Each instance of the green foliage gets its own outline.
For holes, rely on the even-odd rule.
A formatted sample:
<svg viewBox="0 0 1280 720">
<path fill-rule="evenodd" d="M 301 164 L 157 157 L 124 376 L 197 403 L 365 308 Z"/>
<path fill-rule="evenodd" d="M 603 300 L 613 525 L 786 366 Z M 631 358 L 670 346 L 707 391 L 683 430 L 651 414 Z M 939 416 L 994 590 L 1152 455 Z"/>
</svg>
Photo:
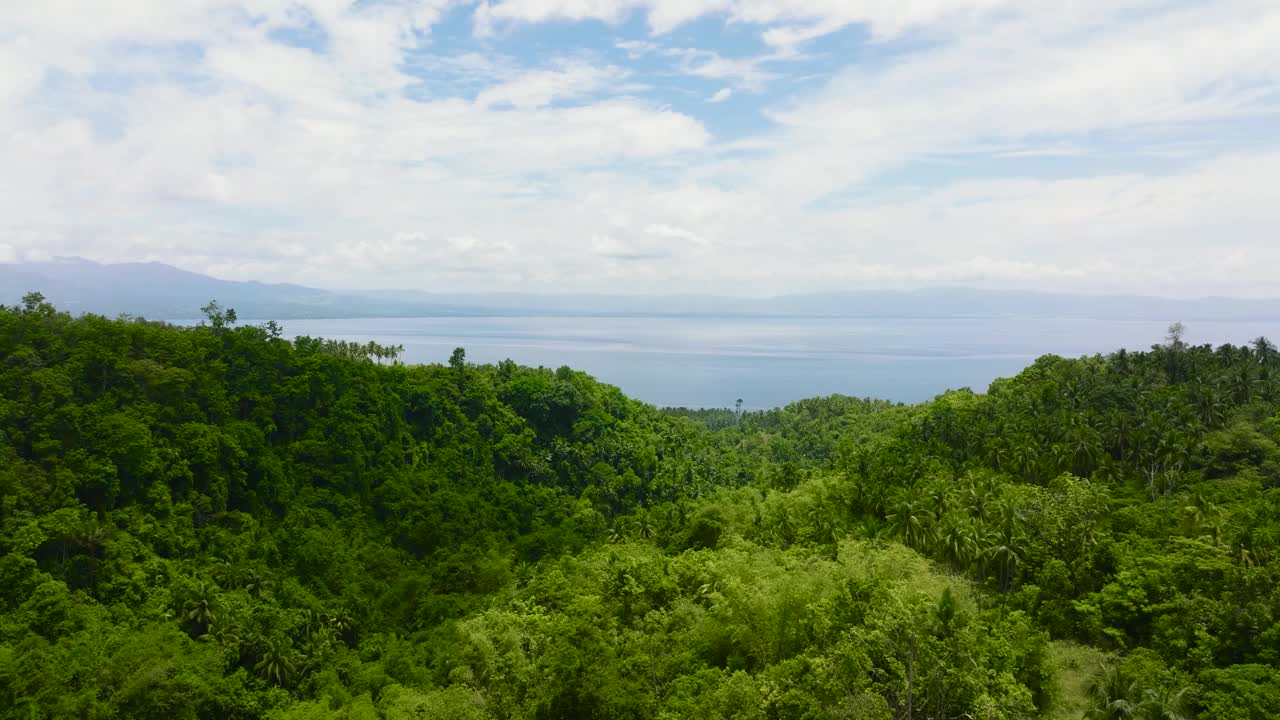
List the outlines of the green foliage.
<svg viewBox="0 0 1280 720">
<path fill-rule="evenodd" d="M 1257 720 L 1280 717 L 1280 670 L 1272 665 L 1243 664 L 1207 671 L 1201 675 L 1203 717 L 1238 718 L 1242 720 Z"/>
<path fill-rule="evenodd" d="M 1073 360 L 1049 356 L 980 395 L 963 389 L 914 407 L 833 395 L 774 410 L 656 410 L 574 370 L 473 365 L 460 348 L 445 366 L 406 366 L 397 361 L 401 348 L 307 338 L 287 342 L 279 325 L 249 326 L 214 302 L 198 327 L 66 315 L 31 293 L 18 308 L 0 307 L 0 718 L 1033 718 L 1268 718 L 1280 715 L 1280 357 L 1267 341 L 1217 348 L 1188 346 L 1178 332 L 1150 351 Z"/>
</svg>

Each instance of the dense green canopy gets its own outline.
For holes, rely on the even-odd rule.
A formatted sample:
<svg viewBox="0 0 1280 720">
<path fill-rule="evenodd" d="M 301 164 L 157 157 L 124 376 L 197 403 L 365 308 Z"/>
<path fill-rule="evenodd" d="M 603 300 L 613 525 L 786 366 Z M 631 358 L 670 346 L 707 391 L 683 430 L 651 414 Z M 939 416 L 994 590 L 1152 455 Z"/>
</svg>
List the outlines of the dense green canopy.
<svg viewBox="0 0 1280 720">
<path fill-rule="evenodd" d="M 1275 718 L 1280 710 L 1280 352 L 1262 338 L 1246 346 L 1188 347 L 1177 333 L 1152 351 L 1073 359 L 1048 356 L 982 395 L 961 389 L 915 407 L 836 396 L 762 413 L 654 409 L 576 371 L 471 365 L 461 350 L 445 366 L 405 366 L 394 347 L 281 337 L 280 327 L 237 325 L 234 312 L 210 304 L 207 323 L 191 329 L 127 318 L 70 317 L 32 294 L 21 307 L 0 307 L 0 718 L 797 718 Z"/>
</svg>

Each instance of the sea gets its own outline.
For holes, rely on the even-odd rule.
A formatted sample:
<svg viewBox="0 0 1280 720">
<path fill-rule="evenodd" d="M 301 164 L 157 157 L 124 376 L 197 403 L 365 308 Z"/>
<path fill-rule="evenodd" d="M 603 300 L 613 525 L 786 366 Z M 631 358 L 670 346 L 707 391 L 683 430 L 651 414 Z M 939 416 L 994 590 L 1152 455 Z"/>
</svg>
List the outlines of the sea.
<svg viewBox="0 0 1280 720">
<path fill-rule="evenodd" d="M 622 389 L 627 395 L 658 406 L 727 408 L 741 398 L 745 409 L 767 409 L 810 397 L 840 394 L 913 403 L 928 400 L 949 389 L 968 388 L 982 393 L 995 378 L 1014 376 L 1045 353 L 1073 357 L 1125 349 L 1141 351 L 1164 341 L 1169 323 L 1068 318 L 956 318 L 671 317 L 500 316 L 290 320 L 282 323 L 288 336 L 309 336 L 404 346 L 404 363 L 446 363 L 455 348 L 462 347 L 469 362 L 491 364 L 508 358 L 522 365 L 575 368 Z M 1280 340 L 1279 320 L 1263 322 L 1187 322 L 1185 341 L 1194 344 L 1247 343 L 1260 336 Z"/>
</svg>

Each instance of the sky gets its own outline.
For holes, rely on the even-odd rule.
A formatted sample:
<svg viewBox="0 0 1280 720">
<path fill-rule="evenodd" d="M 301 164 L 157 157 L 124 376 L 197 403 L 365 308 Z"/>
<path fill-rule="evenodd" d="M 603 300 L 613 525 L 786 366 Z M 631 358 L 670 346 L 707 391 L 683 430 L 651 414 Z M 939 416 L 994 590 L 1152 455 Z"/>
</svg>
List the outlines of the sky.
<svg viewBox="0 0 1280 720">
<path fill-rule="evenodd" d="M 768 294 L 799 291 L 947 285 L 1102 292 L 1280 297 L 1280 2 L 1271 0 L 157 0 L 0 2 L 0 263 L 76 255 L 104 262 L 159 261 L 225 278 L 293 282 L 325 287 L 476 291 Z"/>
</svg>

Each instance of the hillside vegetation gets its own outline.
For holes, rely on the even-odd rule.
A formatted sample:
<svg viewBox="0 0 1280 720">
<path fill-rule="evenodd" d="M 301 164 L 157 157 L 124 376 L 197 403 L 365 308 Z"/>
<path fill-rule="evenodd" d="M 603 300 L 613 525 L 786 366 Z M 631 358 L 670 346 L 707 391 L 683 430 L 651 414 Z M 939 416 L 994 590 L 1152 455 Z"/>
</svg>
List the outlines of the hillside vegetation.
<svg viewBox="0 0 1280 720">
<path fill-rule="evenodd" d="M 212 305 L 199 327 L 61 313 L 33 293 L 18 307 L 0 307 L 0 718 L 668 719 L 1235 718 L 1280 718 L 1280 353 L 1266 340 L 1218 348 L 1185 345 L 1178 331 L 1152 350 L 1074 359 L 1047 356 L 981 395 L 960 389 L 915 407 L 835 396 L 762 413 L 654 409 L 573 370 L 473 365 L 457 350 L 448 366 L 407 366 L 393 362 L 397 349 L 282 336 L 278 325 L 237 326 L 234 313 Z"/>
</svg>

